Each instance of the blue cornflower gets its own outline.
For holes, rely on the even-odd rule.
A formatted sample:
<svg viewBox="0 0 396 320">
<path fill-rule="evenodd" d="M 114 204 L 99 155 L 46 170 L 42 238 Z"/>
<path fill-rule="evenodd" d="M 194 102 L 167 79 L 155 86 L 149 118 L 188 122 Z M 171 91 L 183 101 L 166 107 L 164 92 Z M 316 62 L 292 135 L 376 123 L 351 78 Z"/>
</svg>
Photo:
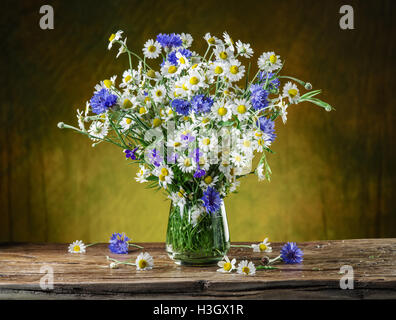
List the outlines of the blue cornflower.
<svg viewBox="0 0 396 320">
<path fill-rule="evenodd" d="M 100 114 L 106 112 L 106 110 L 115 105 L 117 101 L 117 96 L 110 93 L 107 89 L 104 88 L 94 94 L 90 101 L 91 108 L 93 113 Z"/>
<path fill-rule="evenodd" d="M 127 254 L 128 252 L 128 246 L 129 246 L 128 242 L 130 239 L 124 234 L 126 233 L 119 234 L 121 233 L 113 233 L 109 241 L 110 245 L 109 244 L 109 248 L 112 253 L 121 254 Z"/>
<path fill-rule="evenodd" d="M 195 113 L 205 113 L 210 112 L 212 106 L 214 102 L 212 98 L 208 97 L 207 98 L 204 94 L 200 94 L 193 97 L 193 98 L 191 101 L 192 108 Z"/>
<path fill-rule="evenodd" d="M 183 99 L 173 99 L 171 103 L 172 108 L 179 114 L 186 116 L 190 113 L 191 109 L 191 104 L 187 101 Z"/>
<path fill-rule="evenodd" d="M 182 41 L 180 35 L 173 33 L 171 34 L 158 34 L 156 40 L 160 43 L 162 47 L 169 49 L 170 49 L 173 47 L 178 47 L 182 46 Z"/>
<path fill-rule="evenodd" d="M 281 257 L 283 261 L 287 264 L 298 264 L 302 262 L 303 260 L 303 251 L 293 242 L 287 242 L 282 248 L 280 254 Z"/>
<path fill-rule="evenodd" d="M 261 84 L 265 84 L 268 77 L 268 81 L 267 86 L 269 90 L 276 90 L 279 88 L 280 84 L 280 82 L 278 78 L 276 78 L 274 73 L 268 72 L 270 73 L 263 72 L 259 72 L 258 78 L 258 82 Z"/>
<path fill-rule="evenodd" d="M 221 199 L 219 194 L 216 190 L 216 189 L 212 187 L 208 187 L 206 191 L 204 193 L 202 198 L 200 199 L 205 203 L 203 204 L 207 213 L 214 213 L 218 211 L 219 210 L 222 203 L 222 199 Z"/>
<path fill-rule="evenodd" d="M 195 178 L 200 178 L 206 175 L 206 172 L 203 168 L 202 170 L 198 164 L 198 167 L 193 176 Z"/>
<path fill-rule="evenodd" d="M 138 147 L 137 147 L 132 150 L 126 149 L 125 148 L 123 152 L 124 152 L 127 159 L 130 158 L 131 160 L 135 160 L 137 159 L 136 154 L 136 153 L 138 149 Z"/>
<path fill-rule="evenodd" d="M 271 143 L 275 140 L 276 136 L 274 127 L 275 125 L 274 121 L 273 121 L 270 119 L 263 116 L 257 120 L 256 124 L 262 132 L 266 134 L 267 136 L 267 140 L 271 142 Z"/>
<path fill-rule="evenodd" d="M 158 151 L 154 148 L 149 155 L 149 158 L 153 165 L 156 165 L 154 166 L 159 167 L 161 164 L 163 160 L 160 155 Z"/>
<path fill-rule="evenodd" d="M 255 110 L 259 110 L 263 109 L 267 107 L 269 103 L 268 98 L 269 93 L 268 91 L 263 89 L 261 85 L 255 84 L 250 87 L 251 95 L 251 101 L 252 105 Z"/>
</svg>

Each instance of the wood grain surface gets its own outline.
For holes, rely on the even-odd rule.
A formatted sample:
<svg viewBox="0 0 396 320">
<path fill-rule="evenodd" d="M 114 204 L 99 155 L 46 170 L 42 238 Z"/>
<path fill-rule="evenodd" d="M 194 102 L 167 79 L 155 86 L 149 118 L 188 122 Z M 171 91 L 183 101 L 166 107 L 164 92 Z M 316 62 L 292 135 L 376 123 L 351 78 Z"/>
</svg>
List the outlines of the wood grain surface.
<svg viewBox="0 0 396 320">
<path fill-rule="evenodd" d="M 88 248 L 86 254 L 71 254 L 67 252 L 68 244 L 4 244 L 0 246 L 0 299 L 230 299 L 339 299 L 396 298 L 396 239 L 363 239 L 353 240 L 322 241 L 299 243 L 304 252 L 304 262 L 300 265 L 277 264 L 278 270 L 260 270 L 253 276 L 217 273 L 217 266 L 205 267 L 185 267 L 174 264 L 165 253 L 164 243 L 143 243 L 144 249 L 154 257 L 155 265 L 153 269 L 148 271 L 137 271 L 134 266 L 121 265 L 118 269 L 110 269 L 106 256 L 111 256 L 120 260 L 135 259 L 141 249 L 132 249 L 128 255 L 111 255 L 106 244 L 98 244 Z M 245 259 L 250 260 L 259 266 L 262 253 L 254 253 L 249 248 L 231 248 L 228 256 L 239 261 Z M 339 285 L 342 275 L 339 268 L 345 264 L 354 267 L 354 290 L 342 290 Z M 41 289 L 39 283 L 44 274 L 39 272 L 42 266 L 52 266 L 54 273 L 54 289 L 46 291 Z M 271 258 L 276 256 L 283 243 L 273 243 L 273 252 L 269 254 Z"/>
</svg>

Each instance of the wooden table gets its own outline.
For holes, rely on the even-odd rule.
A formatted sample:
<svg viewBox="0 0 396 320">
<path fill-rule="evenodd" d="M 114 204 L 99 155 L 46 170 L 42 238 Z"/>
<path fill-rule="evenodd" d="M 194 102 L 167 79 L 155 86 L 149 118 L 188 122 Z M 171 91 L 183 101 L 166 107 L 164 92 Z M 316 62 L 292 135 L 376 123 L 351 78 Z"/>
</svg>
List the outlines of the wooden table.
<svg viewBox="0 0 396 320">
<path fill-rule="evenodd" d="M 111 255 L 106 244 L 98 244 L 88 248 L 86 254 L 71 254 L 67 252 L 68 244 L 0 244 L 0 299 L 337 299 L 396 298 L 396 239 L 364 239 L 356 240 L 321 241 L 298 243 L 304 252 L 304 262 L 300 265 L 277 264 L 278 270 L 258 270 L 255 276 L 248 276 L 216 272 L 218 266 L 204 267 L 185 267 L 174 264 L 166 255 L 163 243 L 140 243 L 155 259 L 155 267 L 148 271 L 136 271 L 134 266 L 121 265 L 118 269 L 110 269 L 107 255 L 120 259 L 134 259 L 141 250 L 133 248 L 128 255 Z M 262 254 L 253 252 L 247 248 L 231 248 L 228 256 L 237 260 L 248 259 L 259 265 Z M 340 279 L 345 275 L 340 273 L 340 268 L 344 265 L 353 266 L 354 276 L 354 289 L 340 289 Z M 40 279 L 47 274 L 39 271 L 45 265 L 53 268 L 54 289 L 45 291 L 40 286 Z M 278 253 L 283 243 L 272 243 L 273 251 L 269 256 L 273 259 Z"/>
</svg>

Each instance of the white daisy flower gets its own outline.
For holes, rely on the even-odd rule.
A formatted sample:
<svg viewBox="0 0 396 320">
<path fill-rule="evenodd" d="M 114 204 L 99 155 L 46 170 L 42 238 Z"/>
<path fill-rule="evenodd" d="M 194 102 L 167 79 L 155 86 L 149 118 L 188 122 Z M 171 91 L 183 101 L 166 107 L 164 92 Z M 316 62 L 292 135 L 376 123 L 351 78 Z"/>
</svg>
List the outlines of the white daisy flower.
<svg viewBox="0 0 396 320">
<path fill-rule="evenodd" d="M 248 262 L 247 260 L 243 260 L 238 264 L 237 271 L 238 274 L 250 275 L 254 275 L 256 273 L 256 269 L 254 264 L 252 263 L 254 262 Z"/>
<path fill-rule="evenodd" d="M 179 52 L 177 52 L 176 55 L 178 65 L 181 70 L 188 69 L 190 67 L 190 63 L 188 58 L 181 53 Z"/>
<path fill-rule="evenodd" d="M 178 166 L 183 173 L 190 173 L 195 171 L 196 167 L 196 166 L 193 161 L 193 159 L 184 155 L 183 155 L 178 158 Z"/>
<path fill-rule="evenodd" d="M 217 60 L 210 64 L 209 68 L 209 72 L 212 76 L 216 77 L 225 75 L 225 70 L 227 66 L 224 61 Z"/>
<path fill-rule="evenodd" d="M 228 272 L 229 273 L 236 269 L 235 264 L 236 264 L 236 260 L 235 258 L 230 261 L 228 257 L 229 256 L 225 256 L 223 261 L 219 261 L 217 265 L 221 268 L 216 270 L 219 272 L 223 272 L 224 273 Z"/>
<path fill-rule="evenodd" d="M 288 98 L 290 103 L 298 103 L 298 102 L 300 98 L 299 89 L 298 91 L 297 85 L 289 81 L 289 82 L 286 83 L 283 88 L 283 96 Z"/>
<path fill-rule="evenodd" d="M 144 165 L 139 165 L 139 169 L 140 168 L 136 175 L 138 176 L 134 178 L 136 179 L 135 180 L 140 183 L 148 182 L 147 181 L 146 177 L 150 176 L 151 173 L 149 169 Z"/>
<path fill-rule="evenodd" d="M 85 125 L 85 116 L 83 115 L 83 111 L 80 111 L 78 108 L 77 111 L 77 117 L 79 128 L 84 132 L 86 132 Z"/>
<path fill-rule="evenodd" d="M 69 245 L 68 250 L 69 253 L 85 253 L 86 251 L 86 245 L 80 240 L 76 240 L 78 241 L 75 241 Z"/>
<path fill-rule="evenodd" d="M 154 261 L 152 257 L 149 253 L 145 252 L 144 253 L 140 253 L 137 257 L 135 262 L 137 270 L 148 270 L 152 269 L 154 265 Z"/>
<path fill-rule="evenodd" d="M 94 87 L 96 93 L 103 89 L 111 89 L 112 86 L 115 86 L 115 83 L 117 76 L 115 75 L 110 78 L 111 79 L 106 79 L 102 81 Z"/>
<path fill-rule="evenodd" d="M 234 56 L 233 51 L 229 48 L 227 48 L 221 45 L 219 45 L 214 49 L 214 53 L 217 59 L 217 60 L 225 62 L 233 58 Z"/>
<path fill-rule="evenodd" d="M 251 49 L 250 44 L 246 43 L 246 44 L 241 42 L 239 39 L 236 43 L 237 53 L 246 58 L 251 58 L 253 54 L 254 53 L 252 47 Z"/>
<path fill-rule="evenodd" d="M 252 244 L 251 246 L 253 250 L 253 252 L 264 252 L 268 253 L 272 252 L 272 247 L 270 247 L 271 242 L 268 242 L 268 238 L 265 238 L 262 243 L 256 244 Z"/>
<path fill-rule="evenodd" d="M 186 203 L 185 192 L 181 187 L 180 190 L 178 192 L 174 192 L 169 195 L 168 197 L 171 201 L 172 199 L 173 204 L 180 206 L 184 206 Z"/>
<path fill-rule="evenodd" d="M 259 69 L 267 72 L 271 72 L 275 70 L 277 70 L 282 67 L 282 62 L 279 55 L 277 55 L 273 52 L 265 52 L 259 57 L 258 61 L 258 65 Z"/>
<path fill-rule="evenodd" d="M 109 125 L 107 121 L 103 122 L 99 120 L 92 122 L 89 129 L 88 128 L 88 132 L 90 135 L 91 140 L 96 141 L 100 140 L 106 137 L 108 133 L 108 131 Z"/>
<path fill-rule="evenodd" d="M 207 152 L 213 149 L 218 144 L 218 140 L 215 134 L 207 135 L 209 134 L 202 134 L 202 136 L 198 138 L 199 145 L 199 149 L 203 151 L 203 152 Z"/>
<path fill-rule="evenodd" d="M 238 81 L 243 78 L 245 72 L 245 68 L 238 59 L 231 59 L 227 65 L 226 70 L 227 77 L 228 77 L 231 82 L 235 82 Z"/>
<path fill-rule="evenodd" d="M 192 38 L 191 34 L 186 33 L 182 33 L 181 32 L 180 37 L 182 41 L 182 44 L 184 48 L 189 48 L 192 44 L 193 40 L 193 36 Z"/>
<path fill-rule="evenodd" d="M 245 99 L 235 99 L 233 105 L 233 113 L 238 117 L 239 121 L 243 121 L 249 119 L 249 115 L 250 116 L 249 110 L 251 110 L 251 105 L 249 101 Z"/>
<path fill-rule="evenodd" d="M 161 72 L 163 76 L 169 79 L 175 78 L 179 75 L 181 70 L 176 66 L 172 64 L 168 61 L 167 60 L 161 68 Z"/>
<path fill-rule="evenodd" d="M 186 84 L 187 88 L 192 91 L 197 91 L 201 88 L 203 88 L 207 87 L 207 84 L 205 82 L 205 77 L 197 70 L 193 70 L 192 72 L 191 70 L 188 76 L 188 80 Z"/>
<path fill-rule="evenodd" d="M 245 155 L 238 151 L 232 151 L 231 154 L 230 162 L 237 168 L 241 168 L 247 166 L 248 164 L 248 160 Z"/>
<path fill-rule="evenodd" d="M 108 50 L 110 50 L 111 49 L 114 42 L 120 40 L 122 36 L 123 31 L 120 30 L 115 33 L 117 34 L 111 34 L 111 36 L 109 38 Z"/>
<path fill-rule="evenodd" d="M 153 59 L 158 58 L 161 52 L 161 46 L 159 42 L 152 40 L 154 39 L 150 39 L 144 44 L 144 48 L 142 50 L 145 57 L 149 59 Z"/>
<path fill-rule="evenodd" d="M 235 192 L 236 190 L 240 185 L 241 181 L 237 180 L 236 180 L 232 182 L 230 186 L 229 191 L 231 193 Z"/>
<path fill-rule="evenodd" d="M 125 131 L 129 130 L 129 129 L 133 124 L 133 120 L 129 117 L 131 116 L 126 116 L 124 117 L 123 117 L 119 124 L 120 124 L 122 129 L 121 128 L 121 132 L 125 132 Z"/>
<path fill-rule="evenodd" d="M 117 54 L 116 57 L 117 58 L 122 54 L 126 52 L 126 44 L 127 38 L 125 38 L 124 41 L 120 41 L 122 42 Z"/>
<path fill-rule="evenodd" d="M 223 38 L 225 43 L 229 48 L 233 53 L 235 49 L 234 48 L 234 42 L 227 32 L 224 32 L 223 34 Z"/>
<path fill-rule="evenodd" d="M 151 94 L 153 98 L 154 102 L 158 103 L 162 103 L 166 99 L 167 95 L 166 89 L 164 85 L 157 85 L 151 90 Z"/>
<path fill-rule="evenodd" d="M 133 80 L 133 76 L 131 70 L 126 70 L 125 72 L 124 70 L 122 82 L 119 86 L 121 87 L 119 88 L 122 88 L 127 87 L 131 82 Z"/>
<path fill-rule="evenodd" d="M 203 37 L 207 42 L 209 46 L 217 45 L 221 43 L 222 43 L 222 41 L 216 37 L 211 35 L 210 33 L 206 33 L 204 37 Z"/>
<path fill-rule="evenodd" d="M 213 177 L 210 175 L 208 175 L 204 177 L 200 184 L 200 186 L 201 188 L 206 190 L 209 187 L 214 187 L 216 184 L 218 180 L 218 176 Z"/>
<path fill-rule="evenodd" d="M 232 115 L 232 104 L 231 104 L 228 102 L 225 103 L 224 101 L 217 101 L 219 102 L 215 102 L 212 108 L 212 110 L 214 117 L 218 120 L 223 121 L 227 121 L 231 119 Z"/>
<path fill-rule="evenodd" d="M 189 219 L 190 217 L 190 222 L 193 226 L 197 225 L 199 218 L 206 212 L 204 208 L 202 207 L 195 206 L 190 212 L 189 215 L 190 213 Z"/>
<path fill-rule="evenodd" d="M 173 175 L 174 175 L 172 170 L 167 166 L 164 166 L 162 165 L 154 171 L 154 175 L 158 176 L 159 180 L 159 184 L 166 189 L 168 184 L 170 184 L 172 183 Z"/>
</svg>

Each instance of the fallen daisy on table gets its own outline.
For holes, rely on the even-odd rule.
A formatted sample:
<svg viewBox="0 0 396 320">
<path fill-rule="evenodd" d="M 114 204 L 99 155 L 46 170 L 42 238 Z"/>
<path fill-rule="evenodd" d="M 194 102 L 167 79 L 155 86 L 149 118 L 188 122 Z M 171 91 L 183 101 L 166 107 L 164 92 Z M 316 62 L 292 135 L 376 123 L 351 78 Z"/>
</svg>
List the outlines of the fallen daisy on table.
<svg viewBox="0 0 396 320">
<path fill-rule="evenodd" d="M 114 269 L 118 268 L 118 265 L 123 264 L 127 265 L 136 266 L 136 269 L 140 271 L 141 270 L 149 270 L 153 268 L 154 264 L 154 260 L 152 256 L 148 253 L 147 252 L 143 252 L 138 255 L 135 261 L 135 263 L 131 262 L 130 263 L 131 259 L 126 261 L 120 261 L 116 259 L 108 257 L 107 255 L 106 259 L 110 261 L 109 267 L 110 269 Z"/>
<path fill-rule="evenodd" d="M 218 264 L 218 265 L 220 268 L 216 271 L 221 272 L 232 272 L 235 268 L 236 270 L 235 263 L 236 265 L 236 261 L 235 257 L 231 262 L 228 257 L 229 256 L 225 256 L 223 261 L 219 261 Z"/>
<path fill-rule="evenodd" d="M 272 247 L 270 247 L 271 242 L 268 242 L 268 238 L 265 238 L 262 243 L 256 244 L 252 244 L 251 247 L 253 250 L 253 252 L 264 252 L 268 253 L 272 252 Z"/>
<path fill-rule="evenodd" d="M 68 249 L 69 253 L 85 253 L 86 251 L 86 247 L 87 247 L 81 240 L 77 240 L 70 244 Z"/>
<path fill-rule="evenodd" d="M 237 271 L 238 274 L 250 275 L 254 275 L 256 272 L 256 268 L 253 262 L 248 262 L 247 260 L 243 260 L 238 264 Z"/>
</svg>

